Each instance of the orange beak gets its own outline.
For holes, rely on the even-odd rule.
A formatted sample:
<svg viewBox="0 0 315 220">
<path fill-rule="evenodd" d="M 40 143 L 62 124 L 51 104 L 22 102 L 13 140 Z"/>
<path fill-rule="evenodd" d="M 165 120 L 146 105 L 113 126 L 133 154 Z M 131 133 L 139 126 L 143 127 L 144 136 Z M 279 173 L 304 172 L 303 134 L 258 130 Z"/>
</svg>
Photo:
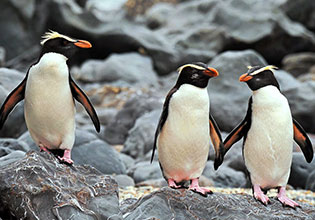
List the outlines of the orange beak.
<svg viewBox="0 0 315 220">
<path fill-rule="evenodd" d="M 209 67 L 207 69 L 202 72 L 206 75 L 207 75 L 211 77 L 215 77 L 219 75 L 219 73 L 216 69 Z"/>
<path fill-rule="evenodd" d="M 241 75 L 239 79 L 239 81 L 244 82 L 251 80 L 253 77 L 249 75 L 247 73 L 242 75 Z"/>
<path fill-rule="evenodd" d="M 77 47 L 84 48 L 91 48 L 92 47 L 91 43 L 85 40 L 76 40 L 78 41 L 73 44 L 77 46 Z"/>
</svg>

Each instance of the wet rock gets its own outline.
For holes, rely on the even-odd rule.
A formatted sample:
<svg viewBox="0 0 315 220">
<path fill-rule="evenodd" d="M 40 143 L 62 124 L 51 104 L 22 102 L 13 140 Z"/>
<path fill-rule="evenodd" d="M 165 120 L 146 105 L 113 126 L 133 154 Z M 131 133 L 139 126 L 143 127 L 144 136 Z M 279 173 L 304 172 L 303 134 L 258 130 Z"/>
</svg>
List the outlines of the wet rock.
<svg viewBox="0 0 315 220">
<path fill-rule="evenodd" d="M 145 114 L 136 120 L 134 127 L 129 131 L 127 140 L 124 144 L 124 148 L 123 148 L 122 152 L 131 156 L 134 158 L 141 158 L 148 152 L 152 149 L 154 141 L 154 136 L 161 112 L 160 110 L 156 110 Z"/>
<path fill-rule="evenodd" d="M 119 212 L 118 189 L 117 184 L 112 178 L 103 175 L 94 168 L 87 166 L 69 166 L 62 164 L 54 157 L 46 153 L 35 152 L 31 151 L 21 160 L 10 164 L 1 168 L 0 173 L 0 213 L 8 212 L 12 218 L 21 219 L 25 218 L 30 219 L 67 219 L 71 218 L 80 219 L 106 219 L 110 217 L 113 219 L 123 219 Z"/>
<path fill-rule="evenodd" d="M 81 68 L 77 77 L 80 80 L 84 82 L 104 82 L 123 81 L 132 84 L 137 84 L 149 86 L 153 86 L 157 84 L 157 77 L 155 71 L 154 73 L 152 62 L 150 58 L 136 53 L 126 53 L 124 54 L 114 54 L 110 55 L 107 59 L 103 61 L 97 60 L 89 60 L 84 63 Z"/>
<path fill-rule="evenodd" d="M 303 74 L 308 73 L 309 73 L 311 69 L 314 65 L 315 68 L 315 53 L 308 52 L 304 52 L 304 53 L 291 54 L 284 57 L 282 61 L 283 69 L 290 73 L 294 76 L 297 77 Z"/>
<path fill-rule="evenodd" d="M 264 206 L 249 195 L 224 194 L 216 193 L 210 195 L 206 198 L 189 190 L 175 190 L 168 187 L 165 187 L 160 190 L 145 196 L 136 202 L 124 208 L 122 213 L 126 220 L 133 219 L 154 219 L 152 218 L 161 219 L 213 219 L 217 218 L 224 219 L 306 219 L 311 219 L 315 217 L 315 211 L 314 207 L 306 204 L 302 204 L 303 209 L 297 209 L 283 208 L 281 203 L 275 199 L 271 197 L 271 204 Z"/>
<path fill-rule="evenodd" d="M 313 172 L 315 164 L 315 160 L 314 159 L 311 163 L 307 163 L 305 159 L 303 154 L 300 152 L 294 152 L 293 155 L 291 169 L 291 171 L 289 179 L 288 184 L 296 188 L 300 188 L 305 189 L 307 181 L 311 173 Z"/>
<path fill-rule="evenodd" d="M 129 130 L 133 127 L 136 120 L 142 115 L 153 110 L 162 108 L 162 100 L 154 96 L 146 94 L 141 94 L 143 95 L 138 95 L 131 98 L 126 102 L 124 106 L 111 121 L 106 127 L 104 133 L 104 138 L 108 143 L 113 144 L 122 144 L 127 140 Z"/>
</svg>

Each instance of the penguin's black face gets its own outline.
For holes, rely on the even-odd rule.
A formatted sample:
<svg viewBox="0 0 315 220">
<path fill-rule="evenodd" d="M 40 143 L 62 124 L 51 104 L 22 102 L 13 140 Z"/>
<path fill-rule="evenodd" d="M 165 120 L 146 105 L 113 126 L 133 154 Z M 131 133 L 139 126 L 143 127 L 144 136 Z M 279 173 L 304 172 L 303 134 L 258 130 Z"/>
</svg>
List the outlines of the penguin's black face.
<svg viewBox="0 0 315 220">
<path fill-rule="evenodd" d="M 179 76 L 176 84 L 179 86 L 183 84 L 190 84 L 201 88 L 205 88 L 207 85 L 210 78 L 218 76 L 219 74 L 217 70 L 213 68 L 208 67 L 203 63 L 199 62 L 197 63 L 187 64 L 179 68 Z"/>
<path fill-rule="evenodd" d="M 79 40 L 73 39 L 64 35 L 57 35 L 57 37 L 49 38 L 49 34 L 51 35 L 51 33 L 49 33 L 47 38 L 42 42 L 43 46 L 41 54 L 41 56 L 46 53 L 52 52 L 61 54 L 68 58 L 68 59 L 72 57 L 79 48 L 92 48 L 91 44 L 87 41 L 83 40 Z M 57 34 L 59 33 L 53 32 Z"/>
<path fill-rule="evenodd" d="M 268 66 L 264 67 L 258 66 L 254 66 L 256 67 L 250 67 L 247 73 L 244 74 L 238 79 L 242 82 L 246 82 L 249 87 L 252 91 L 254 91 L 266 86 L 272 85 L 278 88 L 279 90 L 279 85 L 272 71 L 272 69 L 274 69 L 277 67 L 273 66 Z"/>
</svg>

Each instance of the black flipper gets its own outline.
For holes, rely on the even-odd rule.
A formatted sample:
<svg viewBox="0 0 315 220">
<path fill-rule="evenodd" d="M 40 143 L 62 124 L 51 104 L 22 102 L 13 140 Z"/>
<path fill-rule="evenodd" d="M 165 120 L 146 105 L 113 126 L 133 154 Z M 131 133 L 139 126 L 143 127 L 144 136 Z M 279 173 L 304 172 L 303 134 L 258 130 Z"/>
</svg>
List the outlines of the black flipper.
<svg viewBox="0 0 315 220">
<path fill-rule="evenodd" d="M 214 148 L 215 150 L 215 155 L 214 168 L 216 171 L 218 167 L 222 164 L 223 160 L 224 152 L 224 148 L 220 131 L 214 119 L 210 113 L 209 115 L 210 133 L 211 140 Z"/>
<path fill-rule="evenodd" d="M 70 86 L 72 93 L 73 97 L 84 106 L 91 119 L 92 120 L 96 130 L 98 133 L 100 130 L 100 123 L 96 112 L 90 101 L 87 96 L 78 86 L 73 80 L 69 74 L 69 80 Z"/>
<path fill-rule="evenodd" d="M 246 138 L 247 134 L 251 124 L 251 112 L 252 112 L 251 108 L 252 100 L 252 96 L 249 100 L 248 108 L 247 113 L 245 117 L 241 123 L 235 128 L 230 133 L 225 139 L 224 142 L 224 155 L 226 154 L 228 150 L 232 147 L 232 145 L 238 141 L 243 137 Z"/>
<path fill-rule="evenodd" d="M 156 147 L 157 141 L 158 136 L 161 131 L 166 120 L 168 115 L 168 108 L 171 96 L 177 91 L 177 88 L 175 87 L 171 89 L 166 97 L 163 107 L 163 108 L 159 121 L 155 134 L 155 137 L 154 141 L 152 154 L 151 159 L 151 164 L 153 160 Z"/>
<path fill-rule="evenodd" d="M 307 162 L 309 163 L 312 161 L 314 154 L 312 144 L 308 136 L 301 125 L 294 119 L 293 118 L 293 122 L 294 138 L 295 142 L 299 145 L 302 151 Z"/>
<path fill-rule="evenodd" d="M 0 110 L 0 128 L 1 130 L 8 116 L 13 109 L 16 105 L 17 104 L 24 99 L 25 96 L 26 80 L 27 82 L 28 72 L 25 77 L 21 83 L 10 93 L 4 102 Z"/>
</svg>

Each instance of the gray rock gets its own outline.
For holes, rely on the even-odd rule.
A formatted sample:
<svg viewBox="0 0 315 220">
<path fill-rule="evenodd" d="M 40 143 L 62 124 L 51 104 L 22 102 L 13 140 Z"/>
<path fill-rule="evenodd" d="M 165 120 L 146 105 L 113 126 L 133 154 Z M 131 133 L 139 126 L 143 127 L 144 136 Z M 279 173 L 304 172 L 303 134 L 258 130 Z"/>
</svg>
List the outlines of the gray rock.
<svg viewBox="0 0 315 220">
<path fill-rule="evenodd" d="M 0 138 L 0 157 L 4 156 L 13 152 L 17 150 L 21 151 L 26 152 L 30 150 L 30 147 L 24 142 L 23 141 L 9 138 Z"/>
<path fill-rule="evenodd" d="M 1 47 L 0 48 L 0 67 L 3 67 L 5 64 L 6 57 L 6 53 L 5 48 Z"/>
<path fill-rule="evenodd" d="M 205 168 L 203 172 L 203 175 L 207 177 L 213 181 L 215 187 L 245 187 L 247 183 L 247 181 L 246 177 L 244 173 L 240 171 L 237 171 L 225 165 L 221 165 L 216 172 L 213 167 L 213 161 L 208 161 Z"/>
<path fill-rule="evenodd" d="M 143 181 L 153 179 L 158 179 L 162 177 L 162 173 L 158 162 L 152 162 L 152 164 L 148 161 L 144 161 L 146 162 L 140 162 L 138 163 L 128 171 L 128 175 L 132 177 L 133 177 L 134 180 L 136 184 Z"/>
<path fill-rule="evenodd" d="M 265 60 L 253 50 L 247 50 L 243 51 L 229 51 L 221 54 L 212 60 L 208 65 L 215 68 L 220 72 L 220 76 L 209 81 L 208 90 L 210 98 L 210 111 L 222 131 L 231 131 L 245 117 L 248 104 L 248 100 L 251 94 L 251 92 L 247 85 L 239 82 L 239 76 L 242 74 L 247 72 L 247 66 L 266 65 Z"/>
<path fill-rule="evenodd" d="M 10 218 L 14 218 L 21 219 L 25 218 L 30 219 L 68 219 L 72 218 L 79 219 L 122 219 L 119 208 L 118 191 L 117 183 L 111 178 L 107 176 L 103 176 L 100 172 L 93 168 L 88 166 L 78 166 L 74 165 L 70 167 L 60 163 L 56 158 L 46 153 L 33 152 L 31 151 L 21 160 L 2 167 L 0 171 L 0 213 L 8 212 Z"/>
<path fill-rule="evenodd" d="M 157 29 L 163 26 L 167 23 L 167 19 L 170 14 L 173 11 L 174 5 L 171 4 L 166 2 L 165 3 L 161 2 L 161 3 L 153 5 L 150 9 L 146 11 L 145 16 L 146 25 L 151 29 Z"/>
<path fill-rule="evenodd" d="M 117 183 L 120 189 L 121 188 L 125 188 L 131 186 L 135 186 L 135 183 L 133 179 L 129 176 L 121 174 L 122 175 L 117 175 L 113 176 L 113 177 Z"/>
<path fill-rule="evenodd" d="M 315 190 L 315 170 L 311 171 L 311 172 L 307 179 L 305 189 L 310 190 L 314 192 Z"/>
<path fill-rule="evenodd" d="M 297 77 L 303 74 L 308 73 L 309 73 L 311 69 L 314 65 L 315 68 L 315 53 L 309 52 L 301 52 L 303 53 L 290 54 L 284 57 L 282 61 L 283 69 L 290 73 L 294 76 Z"/>
<path fill-rule="evenodd" d="M 128 220 L 135 219 L 217 219 L 268 219 L 277 219 L 281 220 L 288 219 L 310 219 L 315 218 L 315 207 L 307 204 L 302 204 L 303 209 L 293 209 L 283 208 L 281 203 L 275 199 L 271 197 L 271 204 L 264 206 L 255 200 L 252 196 L 248 195 L 223 194 L 217 193 L 210 195 L 206 198 L 189 190 L 175 190 L 168 187 L 165 187 L 142 198 L 128 206 L 124 206 L 123 213 L 124 219 Z"/>
<path fill-rule="evenodd" d="M 122 108 L 106 127 L 104 133 L 104 138 L 108 143 L 113 144 L 122 144 L 127 140 L 129 130 L 133 127 L 136 120 L 142 115 L 153 110 L 162 108 L 162 100 L 154 96 L 147 94 L 143 94 L 141 95 L 137 95 L 129 99 Z"/>
<path fill-rule="evenodd" d="M 314 128 L 315 120 L 315 116 L 314 112 L 315 106 L 315 81 L 305 81 L 307 82 L 302 82 L 299 87 L 293 88 L 289 90 L 283 92 L 283 93 L 286 97 L 288 99 L 293 117 L 302 125 L 307 132 L 314 133 L 315 131 L 315 126 Z"/>
<path fill-rule="evenodd" d="M 111 82 L 119 80 L 133 84 L 137 84 L 149 86 L 153 86 L 156 85 L 157 81 L 156 73 L 154 71 L 152 62 L 150 58 L 136 53 L 126 53 L 124 54 L 114 54 L 110 55 L 107 59 L 103 61 L 95 60 L 89 60 L 84 63 L 81 68 L 77 77 L 80 80 L 86 82 Z"/>
<path fill-rule="evenodd" d="M 24 158 L 25 154 L 25 152 L 20 150 L 16 150 L 14 151 L 13 151 L 9 153 L 4 156 L 0 157 L 0 167 L 3 167 L 7 165 L 23 158 Z"/>
<path fill-rule="evenodd" d="M 126 168 L 126 170 L 129 170 L 135 163 L 135 159 L 134 159 L 128 155 L 127 155 L 123 153 L 118 154 L 120 155 L 120 158 L 121 160 L 124 164 Z"/>
<path fill-rule="evenodd" d="M 140 158 L 142 157 L 153 148 L 154 136 L 161 112 L 160 110 L 156 110 L 145 114 L 137 119 L 134 126 L 128 133 L 128 137 L 124 145 L 122 152 L 131 156 L 134 158 Z"/>
<path fill-rule="evenodd" d="M 12 111 L 8 117 L 0 133 L 0 137 L 13 137 L 15 138 L 19 136 L 26 131 L 26 126 L 24 118 L 24 111 L 23 102 L 17 105 Z M 23 79 L 25 75 L 22 73 L 18 71 L 11 69 L 4 68 L 0 68 L 0 104 L 1 106 L 9 94 Z"/>
<path fill-rule="evenodd" d="M 307 181 L 311 173 L 313 172 L 315 164 L 315 160 L 313 160 L 310 164 L 306 162 L 306 161 L 303 154 L 300 152 L 294 152 L 293 155 L 291 169 L 291 171 L 289 179 L 288 184 L 296 188 L 300 188 L 305 189 Z"/>
</svg>

